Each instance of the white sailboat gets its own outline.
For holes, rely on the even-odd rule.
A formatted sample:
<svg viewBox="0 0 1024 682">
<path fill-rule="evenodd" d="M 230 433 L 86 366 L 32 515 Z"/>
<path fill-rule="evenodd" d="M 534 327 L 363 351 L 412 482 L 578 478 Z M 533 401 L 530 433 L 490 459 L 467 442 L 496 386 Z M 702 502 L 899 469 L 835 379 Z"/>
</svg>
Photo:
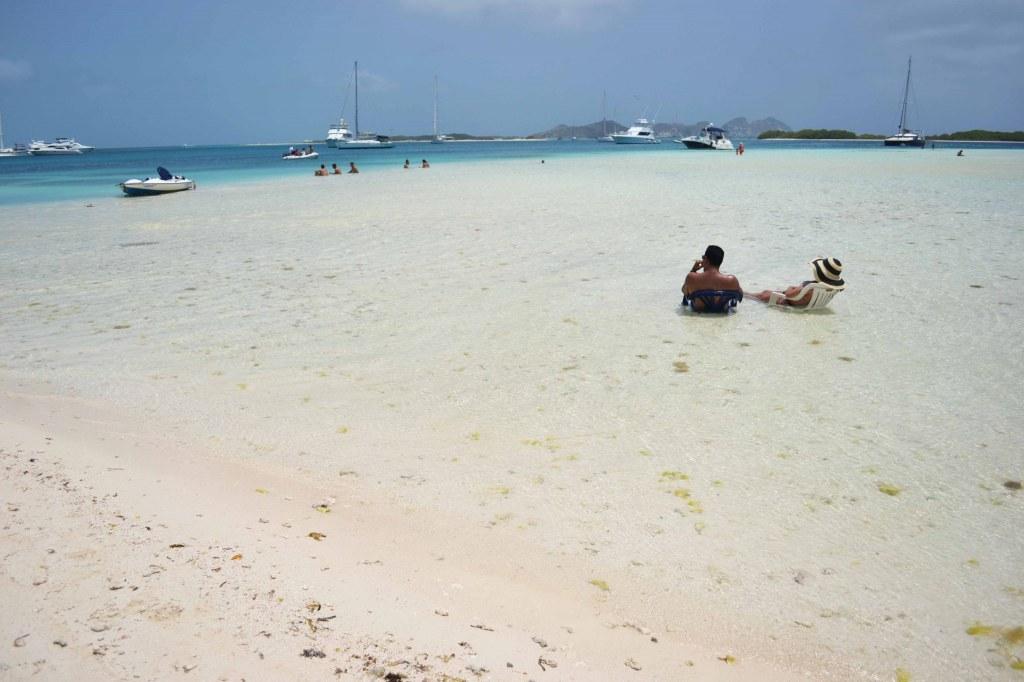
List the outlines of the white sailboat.
<svg viewBox="0 0 1024 682">
<path fill-rule="evenodd" d="M 2 115 L 0 115 L 0 157 L 11 157 L 24 155 L 27 151 L 23 145 L 17 145 L 11 149 L 5 146 L 2 123 Z"/>
<path fill-rule="evenodd" d="M 606 91 L 603 91 L 602 96 L 602 136 L 598 138 L 598 142 L 604 142 L 609 143 L 614 142 L 612 136 L 608 134 L 607 129 L 606 104 Z"/>
<path fill-rule="evenodd" d="M 908 59 L 908 67 L 898 132 L 894 135 L 884 139 L 884 146 L 895 146 L 924 147 L 926 143 L 926 139 L 917 132 L 910 130 L 907 126 L 907 105 L 909 92 L 912 57 Z"/>
<path fill-rule="evenodd" d="M 441 144 L 451 139 L 447 135 L 439 134 L 438 129 L 437 89 L 437 77 L 435 74 L 434 81 L 433 118 L 433 136 L 431 140 L 431 144 Z"/>
<path fill-rule="evenodd" d="M 354 132 L 347 128 L 344 118 L 341 118 L 340 123 L 329 128 L 327 142 L 328 147 L 343 149 L 378 149 L 391 148 L 393 144 L 387 136 L 379 135 L 370 135 L 360 136 L 359 129 L 359 99 L 358 76 L 358 60 L 354 65 L 355 100 L 354 109 Z"/>
</svg>

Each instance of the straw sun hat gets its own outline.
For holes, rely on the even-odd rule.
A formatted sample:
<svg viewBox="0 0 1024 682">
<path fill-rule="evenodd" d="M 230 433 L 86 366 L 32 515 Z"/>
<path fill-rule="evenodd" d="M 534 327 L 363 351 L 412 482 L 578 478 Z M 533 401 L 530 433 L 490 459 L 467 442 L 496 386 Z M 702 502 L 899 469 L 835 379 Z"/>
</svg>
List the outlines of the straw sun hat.
<svg viewBox="0 0 1024 682">
<path fill-rule="evenodd" d="M 841 276 L 842 268 L 842 262 L 835 258 L 818 258 L 810 262 L 812 267 L 816 281 L 830 287 L 837 289 L 844 289 L 845 283 Z"/>
</svg>

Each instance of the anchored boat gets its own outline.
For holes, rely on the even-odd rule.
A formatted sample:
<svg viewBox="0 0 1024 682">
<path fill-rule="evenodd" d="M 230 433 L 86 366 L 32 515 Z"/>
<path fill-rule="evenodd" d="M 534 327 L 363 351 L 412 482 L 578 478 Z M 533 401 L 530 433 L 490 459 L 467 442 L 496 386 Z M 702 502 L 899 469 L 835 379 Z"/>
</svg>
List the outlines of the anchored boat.
<svg viewBox="0 0 1024 682">
<path fill-rule="evenodd" d="M 884 146 L 893 146 L 924 147 L 926 143 L 926 139 L 918 132 L 908 129 L 908 107 L 907 107 L 911 73 L 911 64 L 912 58 L 908 58 L 908 67 L 898 132 L 894 135 L 884 139 Z"/>
<path fill-rule="evenodd" d="M 182 176 L 174 176 L 162 166 L 157 168 L 159 178 L 148 178 L 144 180 L 130 179 L 118 184 L 127 196 L 148 196 L 164 194 L 194 189 L 196 185 L 192 180 Z"/>
</svg>

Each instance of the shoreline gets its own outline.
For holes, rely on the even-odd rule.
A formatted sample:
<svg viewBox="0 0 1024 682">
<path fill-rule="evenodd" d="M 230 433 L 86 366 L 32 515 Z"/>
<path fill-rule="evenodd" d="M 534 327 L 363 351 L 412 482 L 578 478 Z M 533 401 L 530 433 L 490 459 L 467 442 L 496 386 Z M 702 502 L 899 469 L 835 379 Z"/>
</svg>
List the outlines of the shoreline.
<svg viewBox="0 0 1024 682">
<path fill-rule="evenodd" d="M 0 456 L 5 507 L 5 555 L 0 592 L 7 609 L 0 635 L 15 645 L 3 662 L 6 672 L 88 680 L 158 678 L 198 669 L 201 679 L 228 676 L 286 679 L 347 675 L 346 679 L 376 679 L 388 674 L 518 680 L 553 674 L 560 680 L 674 679 L 682 670 L 706 680 L 796 680 L 803 676 L 744 654 L 743 643 L 719 652 L 687 641 L 681 632 L 662 632 L 622 612 L 615 596 L 582 581 L 574 588 L 564 582 L 580 570 L 562 557 L 555 564 L 515 537 L 441 516 L 425 519 L 413 509 L 388 506 L 345 477 L 328 485 L 272 466 L 232 462 L 200 454 L 164 440 L 153 429 L 127 420 L 96 403 L 6 390 L 0 396 Z"/>
</svg>

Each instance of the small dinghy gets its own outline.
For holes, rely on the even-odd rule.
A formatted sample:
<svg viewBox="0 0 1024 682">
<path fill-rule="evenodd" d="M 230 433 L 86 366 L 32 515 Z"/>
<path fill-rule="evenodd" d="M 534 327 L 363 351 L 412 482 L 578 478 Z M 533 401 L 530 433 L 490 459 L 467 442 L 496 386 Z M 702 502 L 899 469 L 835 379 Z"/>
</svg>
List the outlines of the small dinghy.
<svg viewBox="0 0 1024 682">
<path fill-rule="evenodd" d="M 291 160 L 312 159 L 319 158 L 319 153 L 315 151 L 312 147 L 307 148 L 309 149 L 303 150 L 292 149 L 287 153 L 283 154 L 281 158 L 284 160 Z"/>
<path fill-rule="evenodd" d="M 158 178 L 146 178 L 145 180 L 133 179 L 126 180 L 119 185 L 127 196 L 143 196 L 164 194 L 181 191 L 194 189 L 196 185 L 193 180 L 180 176 L 175 176 L 162 167 L 158 167 Z"/>
</svg>

